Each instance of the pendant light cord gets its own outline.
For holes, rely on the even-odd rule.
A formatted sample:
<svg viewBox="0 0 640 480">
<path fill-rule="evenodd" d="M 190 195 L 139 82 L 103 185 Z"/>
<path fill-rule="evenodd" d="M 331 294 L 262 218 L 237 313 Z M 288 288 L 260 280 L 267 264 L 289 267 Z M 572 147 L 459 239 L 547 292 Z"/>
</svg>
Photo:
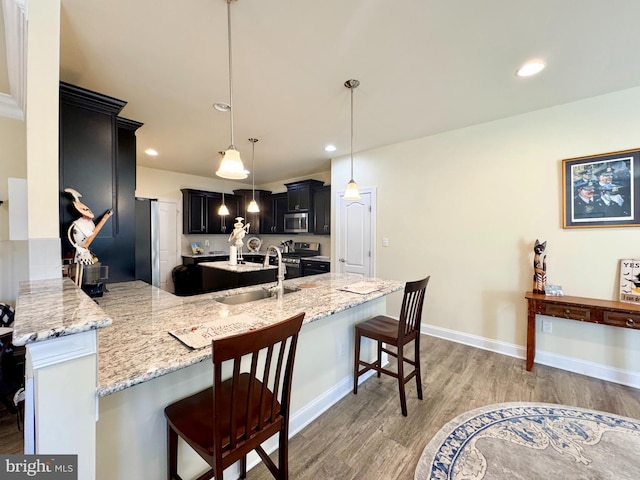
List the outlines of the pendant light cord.
<svg viewBox="0 0 640 480">
<path fill-rule="evenodd" d="M 253 138 L 248 139 L 252 142 L 252 173 L 251 171 L 252 177 L 252 199 L 255 203 L 255 170 L 254 166 L 255 150 L 255 143 L 259 140 L 254 138 Z"/>
<path fill-rule="evenodd" d="M 231 2 L 234 0 L 227 0 L 228 18 L 228 36 L 229 58 L 229 95 L 230 117 L 231 145 L 235 150 L 234 137 L 234 127 L 233 129 L 234 121 L 233 96 L 232 67 L 232 48 L 231 25 Z"/>
<path fill-rule="evenodd" d="M 351 180 L 353 180 L 353 87 L 354 89 L 353 85 L 350 89 L 351 99 L 351 150 L 350 148 L 351 154 Z"/>
</svg>

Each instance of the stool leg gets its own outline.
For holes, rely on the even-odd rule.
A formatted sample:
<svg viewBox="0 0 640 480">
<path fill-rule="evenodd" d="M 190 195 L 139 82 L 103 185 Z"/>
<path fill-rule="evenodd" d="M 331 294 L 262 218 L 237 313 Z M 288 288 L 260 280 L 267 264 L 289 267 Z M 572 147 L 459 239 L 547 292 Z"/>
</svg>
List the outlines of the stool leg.
<svg viewBox="0 0 640 480">
<path fill-rule="evenodd" d="M 244 455 L 240 460 L 240 479 L 246 479 L 246 471 L 247 473 L 246 466 L 246 455 Z"/>
<path fill-rule="evenodd" d="M 421 379 L 420 357 L 419 355 L 420 349 L 419 334 L 414 341 L 414 356 L 416 375 L 416 384 L 418 396 L 418 399 L 422 400 L 423 398 L 422 384 Z"/>
<path fill-rule="evenodd" d="M 353 393 L 357 395 L 359 372 L 359 365 L 360 347 L 361 337 L 360 333 L 358 329 L 356 329 L 355 334 L 354 362 L 354 378 Z"/>
<path fill-rule="evenodd" d="M 177 433 L 173 430 L 169 424 L 167 424 L 168 441 L 167 442 L 167 476 L 168 480 L 174 480 L 177 476 L 177 454 L 178 442 Z"/>
<path fill-rule="evenodd" d="M 407 415 L 406 397 L 405 390 L 404 367 L 404 356 L 402 345 L 397 345 L 397 360 L 398 364 L 397 369 L 399 390 L 401 406 L 402 415 L 406 417 Z"/>
<path fill-rule="evenodd" d="M 379 369 L 383 366 L 381 365 L 382 351 L 382 342 L 378 340 L 377 345 L 377 359 L 375 364 L 377 365 Z M 381 376 L 381 371 L 377 369 L 377 377 L 380 378 Z"/>
</svg>

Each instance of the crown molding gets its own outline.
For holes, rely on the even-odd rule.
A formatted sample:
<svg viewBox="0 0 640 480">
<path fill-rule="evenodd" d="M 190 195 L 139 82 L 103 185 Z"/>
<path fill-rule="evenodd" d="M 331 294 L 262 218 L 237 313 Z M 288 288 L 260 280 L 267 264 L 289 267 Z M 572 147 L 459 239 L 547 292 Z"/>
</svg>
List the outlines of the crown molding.
<svg viewBox="0 0 640 480">
<path fill-rule="evenodd" d="M 7 52 L 7 67 L 10 90 L 10 95 L 3 94 L 0 98 L 0 115 L 11 118 L 24 119 L 24 114 L 26 107 L 26 79 L 27 57 L 27 31 L 26 0 L 2 0 Z"/>
</svg>

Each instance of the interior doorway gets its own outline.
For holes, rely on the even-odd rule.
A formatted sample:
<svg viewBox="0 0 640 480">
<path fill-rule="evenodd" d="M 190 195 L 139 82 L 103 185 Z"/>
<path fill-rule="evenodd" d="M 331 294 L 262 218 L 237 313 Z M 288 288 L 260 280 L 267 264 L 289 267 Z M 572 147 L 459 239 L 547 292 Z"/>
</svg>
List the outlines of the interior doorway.
<svg viewBox="0 0 640 480">
<path fill-rule="evenodd" d="M 174 293 L 174 287 L 171 275 L 172 269 L 180 263 L 178 248 L 178 210 L 176 201 L 163 200 L 159 200 L 159 265 L 160 289 Z"/>
<path fill-rule="evenodd" d="M 375 218 L 376 192 L 374 188 L 365 188 L 360 190 L 361 199 L 357 200 L 344 200 L 344 191 L 336 193 L 336 224 L 337 228 L 336 243 L 336 265 L 338 273 L 351 273 L 366 277 L 375 277 Z"/>
</svg>

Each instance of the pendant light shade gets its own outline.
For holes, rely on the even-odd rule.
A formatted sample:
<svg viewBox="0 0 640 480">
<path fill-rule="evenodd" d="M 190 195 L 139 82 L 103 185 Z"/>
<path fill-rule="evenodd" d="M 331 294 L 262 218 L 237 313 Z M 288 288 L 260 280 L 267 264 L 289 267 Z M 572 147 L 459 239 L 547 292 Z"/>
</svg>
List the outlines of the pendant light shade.
<svg viewBox="0 0 640 480">
<path fill-rule="evenodd" d="M 344 86 L 350 89 L 351 103 L 351 150 L 350 148 L 351 156 L 351 177 L 349 182 L 347 185 L 344 196 L 344 199 L 349 200 L 356 200 L 360 199 L 360 194 L 356 183 L 353 178 L 353 90 L 358 87 L 360 82 L 354 79 L 350 79 L 345 82 Z"/>
<path fill-rule="evenodd" d="M 247 208 L 247 211 L 251 213 L 259 213 L 260 209 L 255 199 L 255 169 L 254 165 L 255 157 L 255 144 L 259 140 L 255 138 L 249 138 L 249 141 L 252 142 L 252 173 L 251 171 L 252 177 L 252 199 Z"/>
<path fill-rule="evenodd" d="M 222 203 L 219 208 L 218 211 L 218 215 L 223 216 L 229 215 L 230 213 L 227 206 L 226 206 L 224 198 L 224 192 L 221 194 L 223 195 L 222 199 Z"/>
<path fill-rule="evenodd" d="M 225 152 L 218 169 L 216 175 L 223 178 L 236 180 L 246 178 L 248 173 L 245 169 L 239 153 L 234 145 L 234 141 L 233 118 L 234 118 L 233 99 L 232 66 L 232 52 L 231 29 L 231 2 L 237 0 L 226 0 L 227 4 L 228 22 L 229 78 L 229 108 L 230 120 L 231 144 Z"/>
</svg>

